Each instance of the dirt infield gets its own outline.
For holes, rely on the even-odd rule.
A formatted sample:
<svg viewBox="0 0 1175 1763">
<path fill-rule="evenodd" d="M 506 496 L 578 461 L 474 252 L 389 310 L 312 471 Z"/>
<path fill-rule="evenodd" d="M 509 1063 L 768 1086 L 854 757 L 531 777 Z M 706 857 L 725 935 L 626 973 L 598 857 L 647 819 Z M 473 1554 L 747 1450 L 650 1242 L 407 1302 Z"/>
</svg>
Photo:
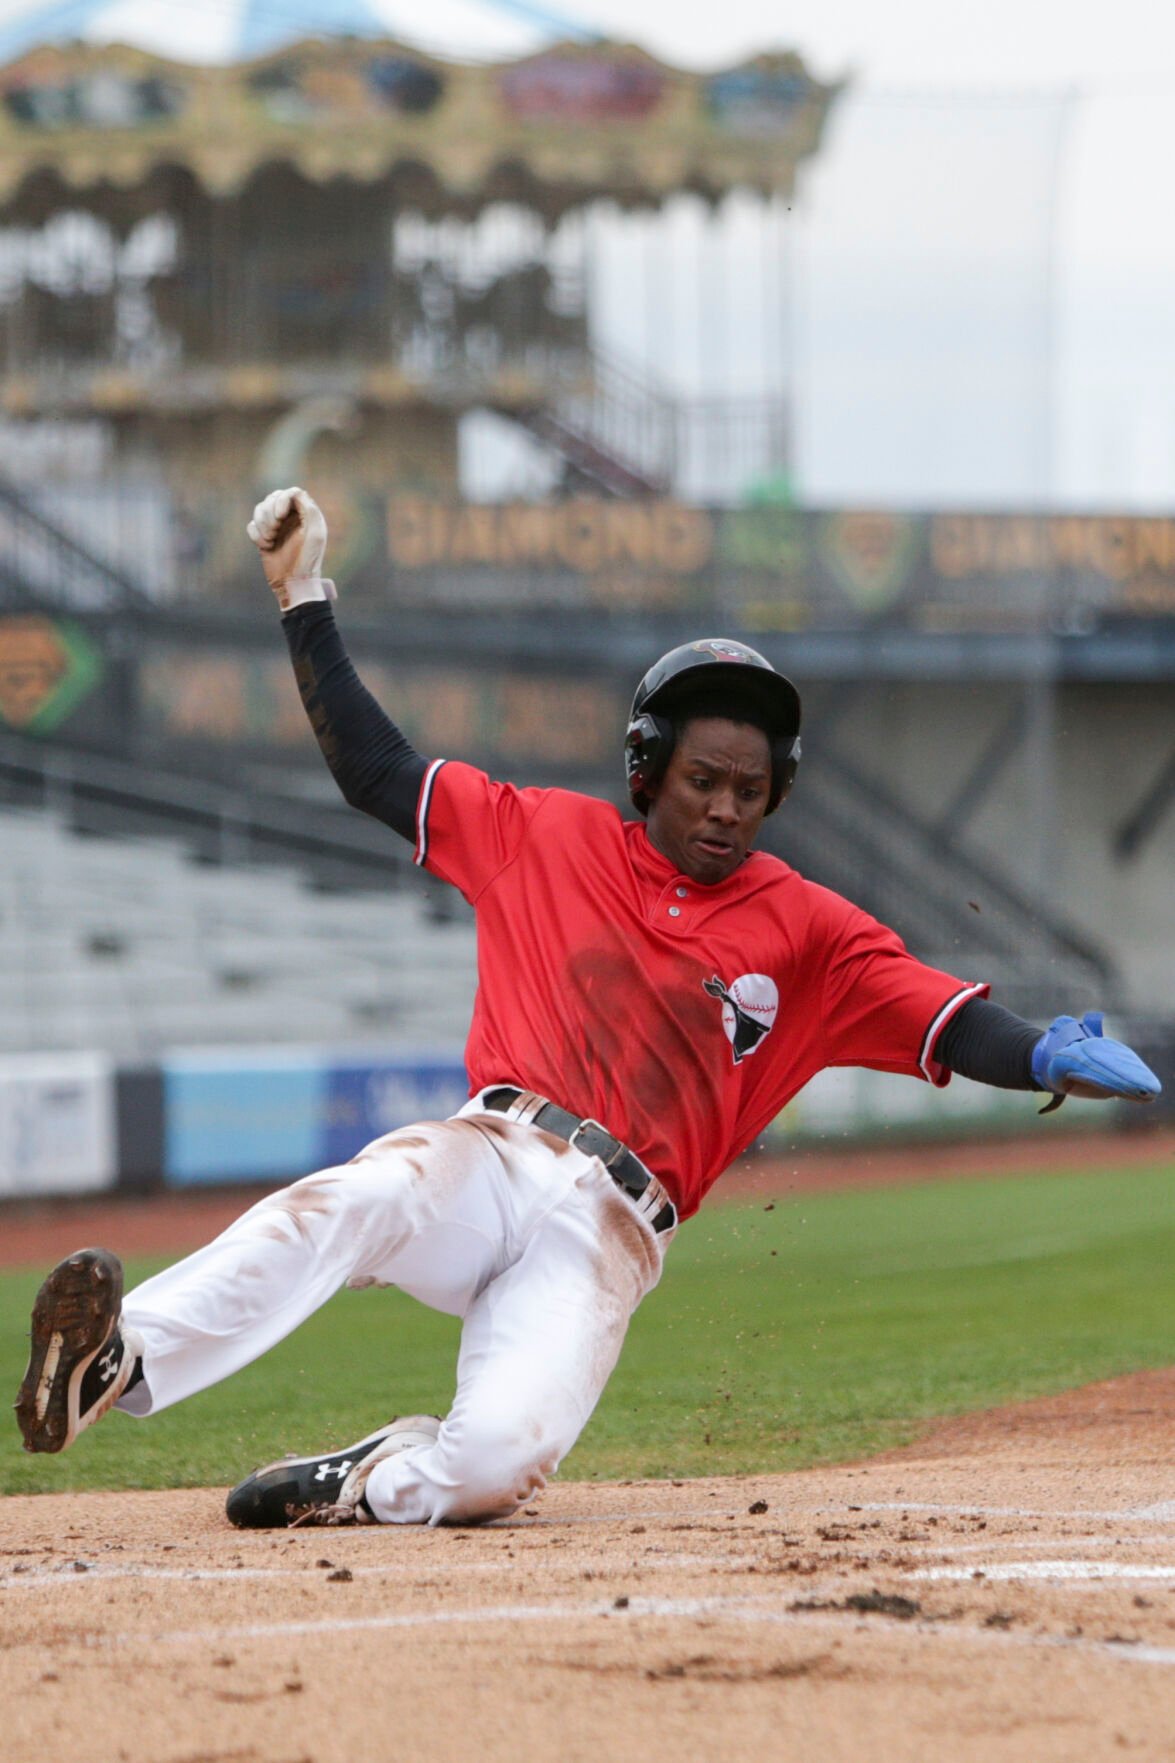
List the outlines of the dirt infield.
<svg viewBox="0 0 1175 1763">
<path fill-rule="evenodd" d="M 0 1560 L 0 1678 L 6 1763 L 355 1763 L 355 1759 L 556 1759 L 574 1762 L 768 1758 L 1029 1763 L 1175 1754 L 1175 1373 L 1121 1379 L 1074 1395 L 956 1422 L 893 1457 L 826 1472 L 693 1482 L 560 1485 L 516 1520 L 479 1530 L 233 1532 L 223 1519 L 221 1490 L 8 1498 Z"/>
<path fill-rule="evenodd" d="M 647 1763 L 650 1758 L 912 1763 L 1063 1763 L 1117 1757 L 1175 1759 L 1175 1372 L 1148 1373 L 940 1426 L 913 1447 L 867 1463 L 790 1475 L 662 1483 L 560 1484 L 513 1521 L 476 1530 L 231 1531 L 223 1517 L 223 1491 L 8 1497 L 0 1543 L 0 1757 L 18 1763 L 363 1763 L 422 1756 L 430 1763 Z M 240 1210 L 242 1195 L 153 1207 L 155 1237 L 134 1237 L 131 1211 L 78 1232 L 79 1210 L 13 1220 L 29 1234 L 5 1232 L 9 1263 L 56 1255 L 88 1234 L 109 1234 L 126 1252 L 179 1251 L 209 1235 L 217 1205 Z M 794 1165 L 774 1170 L 774 1192 L 805 1180 Z M 1147 1158 L 1172 1152 L 1147 1134 Z"/>
</svg>

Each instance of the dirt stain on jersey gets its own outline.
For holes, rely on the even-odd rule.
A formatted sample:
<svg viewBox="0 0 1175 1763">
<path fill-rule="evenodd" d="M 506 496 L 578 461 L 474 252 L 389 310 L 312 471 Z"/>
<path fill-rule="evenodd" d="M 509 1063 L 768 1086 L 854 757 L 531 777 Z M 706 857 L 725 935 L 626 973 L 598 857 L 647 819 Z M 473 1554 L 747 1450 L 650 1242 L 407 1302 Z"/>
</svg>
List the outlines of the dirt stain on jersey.
<svg viewBox="0 0 1175 1763">
<path fill-rule="evenodd" d="M 684 986 L 675 995 L 671 1009 L 649 985 L 648 976 L 624 941 L 622 928 L 617 926 L 614 945 L 599 945 L 575 952 L 566 968 L 567 996 L 571 1004 L 555 1065 L 567 1074 L 568 1096 L 554 1098 L 569 1107 L 591 1113 L 597 1110 L 610 1130 L 606 1100 L 623 1076 L 626 1109 L 631 1119 L 653 1120 L 677 1106 L 681 1084 L 698 1063 L 698 1050 L 714 1033 L 714 1007 L 701 987 L 710 970 L 697 963 L 698 981 L 696 987 Z M 634 1024 L 630 1008 L 619 1003 L 636 995 L 646 996 L 649 1004 Z M 617 1000 L 615 1011 L 609 1009 L 611 999 Z"/>
</svg>

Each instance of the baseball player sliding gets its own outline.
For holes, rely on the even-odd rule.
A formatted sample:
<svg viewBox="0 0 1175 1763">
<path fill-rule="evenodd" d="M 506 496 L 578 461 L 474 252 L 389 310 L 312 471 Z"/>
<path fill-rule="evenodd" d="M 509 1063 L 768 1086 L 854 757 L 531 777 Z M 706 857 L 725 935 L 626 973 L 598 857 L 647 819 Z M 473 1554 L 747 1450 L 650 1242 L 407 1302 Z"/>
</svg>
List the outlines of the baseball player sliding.
<svg viewBox="0 0 1175 1763">
<path fill-rule="evenodd" d="M 685 644 L 658 660 L 638 686 L 624 748 L 634 819 L 602 801 L 561 790 L 513 788 L 462 762 L 421 757 L 361 684 L 343 647 L 323 573 L 327 526 L 312 497 L 297 488 L 269 494 L 248 526 L 279 604 L 301 698 L 343 796 L 414 843 L 416 862 L 460 890 L 478 914 L 478 984 L 466 1054 L 472 1097 L 454 1118 L 407 1127 L 259 1202 L 212 1243 L 123 1296 L 118 1258 L 97 1248 L 72 1254 L 47 1277 L 32 1312 L 32 1356 L 16 1407 L 27 1450 L 60 1451 L 112 1407 L 143 1417 L 191 1395 L 263 1354 L 343 1286 L 393 1285 L 463 1321 L 455 1400 L 447 1416 L 397 1418 L 356 1443 L 259 1469 L 227 1496 L 234 1524 L 472 1522 L 506 1515 L 538 1494 L 582 1431 L 616 1363 L 631 1315 L 657 1281 L 674 1234 L 719 1176 L 818 1070 L 831 1065 L 867 1065 L 946 1085 L 953 1071 L 995 1086 L 1148 1102 L 1160 1083 L 1128 1047 L 1103 1037 L 1100 1016 L 1060 1017 L 1044 1032 L 987 1000 L 987 986 L 923 966 L 884 925 L 754 846 L 763 821 L 791 791 L 800 757 L 800 700 L 793 685 L 744 644 L 712 638 Z"/>
</svg>

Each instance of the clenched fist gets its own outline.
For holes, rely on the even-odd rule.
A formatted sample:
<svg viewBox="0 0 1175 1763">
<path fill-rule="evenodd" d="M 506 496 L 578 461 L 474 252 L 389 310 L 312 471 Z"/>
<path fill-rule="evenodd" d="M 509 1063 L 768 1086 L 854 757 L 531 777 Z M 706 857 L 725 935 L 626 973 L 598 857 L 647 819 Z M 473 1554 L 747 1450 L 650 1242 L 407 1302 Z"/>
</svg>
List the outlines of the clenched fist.
<svg viewBox="0 0 1175 1763">
<path fill-rule="evenodd" d="M 308 493 L 297 486 L 272 492 L 256 506 L 246 534 L 260 549 L 264 572 L 283 613 L 296 606 L 313 601 L 331 600 L 336 597 L 334 584 L 321 576 L 327 537 L 327 524 L 320 508 Z"/>
</svg>

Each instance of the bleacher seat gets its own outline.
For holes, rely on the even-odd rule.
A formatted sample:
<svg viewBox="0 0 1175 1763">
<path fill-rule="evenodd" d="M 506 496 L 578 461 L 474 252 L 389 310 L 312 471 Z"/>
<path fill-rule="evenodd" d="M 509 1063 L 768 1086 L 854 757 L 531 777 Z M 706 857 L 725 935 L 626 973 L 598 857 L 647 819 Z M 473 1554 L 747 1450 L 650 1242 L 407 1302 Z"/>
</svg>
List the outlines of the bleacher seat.
<svg viewBox="0 0 1175 1763">
<path fill-rule="evenodd" d="M 0 823 L 0 1052 L 97 1048 L 133 1061 L 171 1047 L 234 1043 L 383 1043 L 396 1048 L 460 1048 L 467 1027 L 476 976 L 473 916 L 464 907 L 442 922 L 429 907 L 425 883 L 380 893 L 324 894 L 279 867 L 222 868 L 193 863 L 180 843 L 80 836 L 51 814 L 3 809 Z"/>
</svg>

